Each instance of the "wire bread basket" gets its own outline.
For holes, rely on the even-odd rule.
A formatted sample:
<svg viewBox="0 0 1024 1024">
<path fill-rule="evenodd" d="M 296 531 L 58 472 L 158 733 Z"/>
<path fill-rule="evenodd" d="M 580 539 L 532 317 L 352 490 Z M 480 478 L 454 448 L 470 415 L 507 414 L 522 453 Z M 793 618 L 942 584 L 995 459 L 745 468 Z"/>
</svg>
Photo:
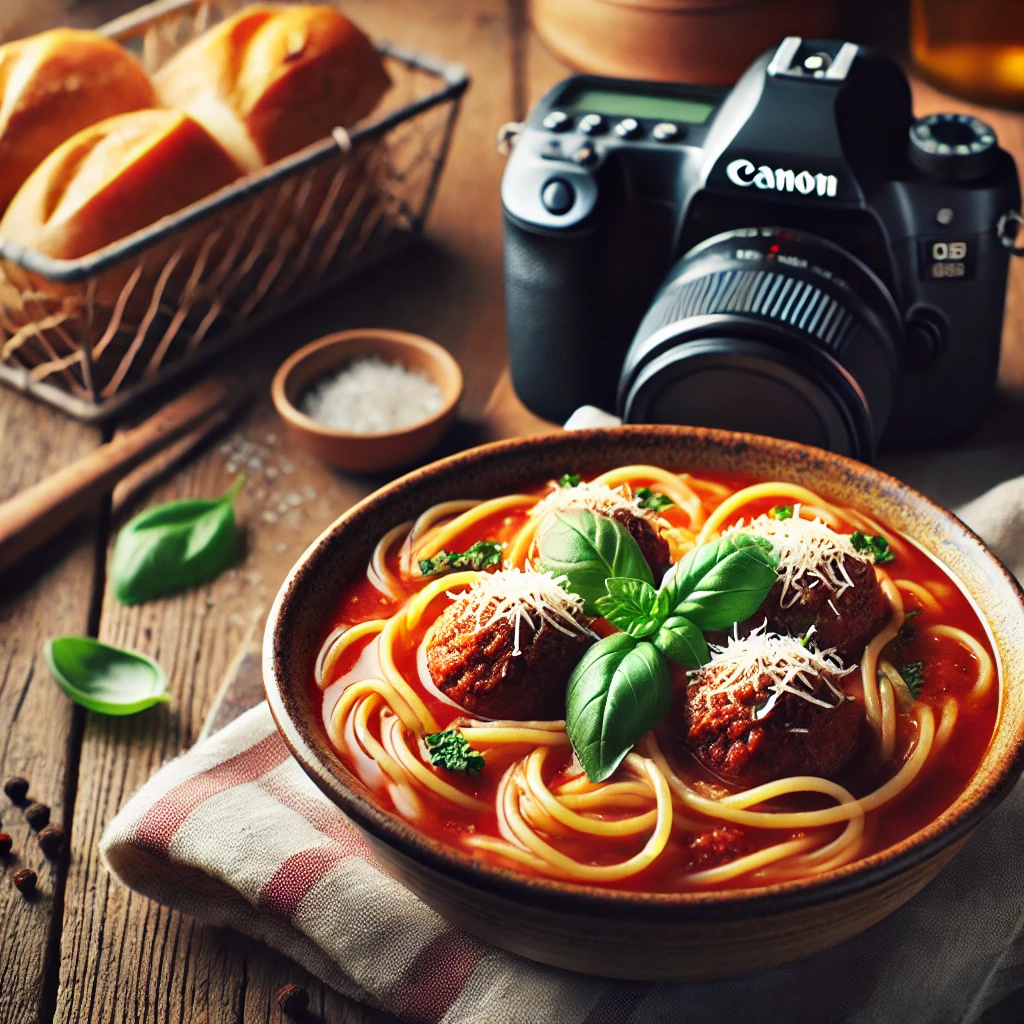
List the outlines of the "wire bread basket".
<svg viewBox="0 0 1024 1024">
<path fill-rule="evenodd" d="M 31 394 L 85 422 L 112 417 L 139 396 L 267 322 L 413 240 L 421 232 L 439 180 L 468 76 L 462 68 L 380 42 L 378 48 L 393 83 L 379 110 L 350 133 L 339 128 L 329 137 L 95 253 L 73 260 L 56 260 L 0 238 L 0 381 Z M 104 26 L 101 31 L 139 53 L 150 72 L 207 27 L 245 5 L 237 0 L 158 0 Z"/>
</svg>

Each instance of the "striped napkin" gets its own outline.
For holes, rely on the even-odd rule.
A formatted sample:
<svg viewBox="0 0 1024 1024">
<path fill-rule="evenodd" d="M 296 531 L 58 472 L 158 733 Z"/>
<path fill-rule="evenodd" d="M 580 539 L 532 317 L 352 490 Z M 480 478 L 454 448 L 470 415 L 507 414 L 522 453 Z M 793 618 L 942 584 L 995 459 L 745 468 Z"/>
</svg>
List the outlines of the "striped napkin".
<svg viewBox="0 0 1024 1024">
<path fill-rule="evenodd" d="M 380 869 L 360 835 L 292 761 L 264 702 L 158 771 L 110 823 L 100 843 L 105 863 L 120 881 L 144 895 L 217 926 L 227 926 L 268 943 L 341 992 L 416 1024 L 655 1024 L 745 1021 L 973 1022 L 1008 993 L 1024 984 L 1024 873 L 1021 869 L 1024 791 L 1020 786 L 983 824 L 949 867 L 921 895 L 881 924 L 837 948 L 798 964 L 724 982 L 661 984 L 611 982 L 544 967 L 492 947 L 453 928 Z"/>
</svg>

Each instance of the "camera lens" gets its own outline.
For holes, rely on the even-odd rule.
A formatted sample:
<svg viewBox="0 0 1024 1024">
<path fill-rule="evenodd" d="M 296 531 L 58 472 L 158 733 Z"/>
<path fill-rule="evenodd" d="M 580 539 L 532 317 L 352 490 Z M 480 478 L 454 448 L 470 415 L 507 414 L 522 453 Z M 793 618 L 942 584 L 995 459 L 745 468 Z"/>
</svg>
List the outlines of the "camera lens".
<svg viewBox="0 0 1024 1024">
<path fill-rule="evenodd" d="M 746 431 L 789 439 L 861 458 L 872 457 L 892 407 L 903 339 L 898 311 L 884 284 L 858 258 L 822 238 L 780 228 L 748 228 L 713 236 L 684 255 L 673 268 L 641 324 L 627 354 L 619 385 L 619 410 L 626 422 L 675 423 Z"/>
</svg>

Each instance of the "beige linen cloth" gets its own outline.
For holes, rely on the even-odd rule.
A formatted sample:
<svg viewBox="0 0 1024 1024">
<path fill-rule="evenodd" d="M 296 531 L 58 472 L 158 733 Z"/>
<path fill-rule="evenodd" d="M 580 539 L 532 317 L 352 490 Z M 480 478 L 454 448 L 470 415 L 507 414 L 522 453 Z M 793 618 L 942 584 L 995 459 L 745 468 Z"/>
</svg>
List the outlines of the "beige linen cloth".
<svg viewBox="0 0 1024 1024">
<path fill-rule="evenodd" d="M 499 950 L 454 929 L 379 868 L 362 839 L 289 756 L 264 703 L 158 771 L 110 823 L 101 841 L 102 856 L 115 876 L 136 891 L 204 921 L 258 938 L 296 960 L 335 989 L 412 1022 L 458 1024 L 720 1024 L 724 1021 L 904 1023 L 1021 1021 L 1020 1003 L 989 1010 L 1024 984 L 1024 783 L 987 818 L 953 861 L 922 893 L 882 923 L 836 948 L 797 964 L 720 982 L 661 984 L 604 981 L 546 967 Z M 959 513 L 1019 576 L 1024 572 L 1024 477 L 1008 481 L 975 498 L 965 480 L 998 480 L 998 466 L 1024 473 L 1020 452 L 991 459 L 976 451 L 938 458 L 934 453 L 888 461 L 884 465 L 941 501 L 954 494 Z M 570 425 L 592 425 L 597 418 L 576 415 Z"/>
</svg>

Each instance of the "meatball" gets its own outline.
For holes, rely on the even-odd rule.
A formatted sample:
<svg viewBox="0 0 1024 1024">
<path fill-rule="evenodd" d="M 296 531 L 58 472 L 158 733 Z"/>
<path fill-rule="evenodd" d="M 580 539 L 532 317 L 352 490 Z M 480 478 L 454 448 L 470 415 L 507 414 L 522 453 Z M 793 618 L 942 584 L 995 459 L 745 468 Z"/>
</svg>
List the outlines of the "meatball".
<svg viewBox="0 0 1024 1024">
<path fill-rule="evenodd" d="M 671 565 L 670 550 L 667 542 L 654 525 L 646 516 L 636 514 L 626 509 L 617 509 L 609 516 L 624 526 L 636 542 L 641 552 L 651 569 L 656 582 L 661 580 Z"/>
<path fill-rule="evenodd" d="M 862 709 L 841 688 L 841 677 L 848 672 L 826 654 L 801 644 L 796 638 L 756 631 L 745 638 L 732 641 L 695 674 L 685 696 L 686 743 L 698 760 L 718 777 L 745 788 L 793 775 L 831 776 L 850 758 L 857 745 Z"/>
<path fill-rule="evenodd" d="M 834 531 L 821 521 L 802 519 L 798 516 L 780 521 L 763 515 L 742 529 L 770 539 L 780 553 L 779 579 L 768 595 L 757 617 L 781 632 L 802 636 L 813 626 L 815 643 L 822 650 L 834 648 L 846 665 L 859 661 L 868 642 L 883 626 L 888 616 L 888 606 L 869 555 L 855 550 L 848 536 Z"/>
<path fill-rule="evenodd" d="M 485 582 L 454 602 L 435 622 L 426 639 L 426 662 L 432 681 L 445 696 L 471 714 L 487 718 L 519 720 L 548 720 L 565 718 L 566 685 L 573 670 L 594 638 L 582 611 L 582 601 L 560 589 L 547 574 L 506 570 L 491 574 Z M 500 593 L 502 580 L 517 577 L 536 577 L 547 583 L 541 585 L 541 601 L 511 598 Z"/>
<path fill-rule="evenodd" d="M 868 642 L 882 628 L 888 616 L 888 606 L 872 564 L 847 555 L 841 560 L 842 571 L 852 583 L 836 588 L 824 581 L 815 586 L 792 585 L 789 592 L 783 597 L 784 581 L 780 580 L 774 585 L 762 607 L 762 613 L 775 628 L 785 632 L 802 636 L 813 626 L 815 643 L 822 649 L 834 648 L 845 663 L 854 664 L 859 661 Z"/>
</svg>

